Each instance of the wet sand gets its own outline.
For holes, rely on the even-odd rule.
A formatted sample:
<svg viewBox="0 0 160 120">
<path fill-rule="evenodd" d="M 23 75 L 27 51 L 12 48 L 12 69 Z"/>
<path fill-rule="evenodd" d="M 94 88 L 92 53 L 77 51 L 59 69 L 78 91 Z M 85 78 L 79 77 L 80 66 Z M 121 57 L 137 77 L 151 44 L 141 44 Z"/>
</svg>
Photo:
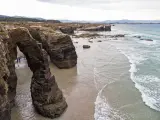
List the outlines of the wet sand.
<svg viewBox="0 0 160 120">
<path fill-rule="evenodd" d="M 68 104 L 68 107 L 64 114 L 60 117 L 55 119 L 56 120 L 94 120 L 94 114 L 95 108 L 94 103 L 96 99 L 98 91 L 97 90 L 94 83 L 94 78 L 93 63 L 93 57 L 95 56 L 92 51 L 95 51 L 94 46 L 89 50 L 83 50 L 82 45 L 83 44 L 75 44 L 77 53 L 78 53 L 78 63 L 76 67 L 69 69 L 59 69 L 51 63 L 50 66 L 51 71 L 53 75 L 55 75 L 59 88 L 63 91 L 65 97 Z M 23 67 L 16 70 L 16 71 L 18 77 L 17 94 L 15 101 L 16 101 L 16 105 L 12 110 L 12 120 L 51 120 L 43 117 L 37 113 L 32 106 L 32 102 L 30 94 L 30 83 L 32 74 L 30 70 L 27 66 Z"/>
<path fill-rule="evenodd" d="M 151 109 L 145 105 L 141 98 L 140 92 L 135 88 L 134 84 L 130 78 L 130 72 L 129 74 L 130 65 L 128 59 L 113 46 L 118 42 L 124 42 L 122 41 L 108 41 L 105 37 L 99 44 L 98 39 L 92 41 L 93 43 L 88 42 L 88 39 L 80 39 L 73 39 L 74 42 L 78 41 L 78 43 L 74 43 L 75 45 L 78 56 L 78 63 L 76 67 L 69 69 L 59 69 L 51 63 L 50 68 L 53 75 L 55 75 L 59 88 L 62 90 L 68 104 L 68 107 L 64 114 L 60 117 L 54 120 L 95 120 L 94 115 L 96 116 L 96 120 L 151 120 L 153 117 L 153 120 L 159 120 L 159 116 L 157 112 Z M 16 99 L 16 106 L 12 110 L 12 120 L 50 120 L 52 119 L 45 118 L 38 114 L 34 109 L 32 105 L 32 101 L 30 95 L 30 83 L 32 74 L 28 67 L 24 67 L 16 70 L 18 78 L 17 94 Z M 101 97 L 105 97 L 107 101 L 98 101 L 97 98 L 99 91 L 101 91 Z M 82 49 L 84 44 L 92 46 L 88 49 Z M 97 102 L 95 107 L 95 101 Z"/>
</svg>

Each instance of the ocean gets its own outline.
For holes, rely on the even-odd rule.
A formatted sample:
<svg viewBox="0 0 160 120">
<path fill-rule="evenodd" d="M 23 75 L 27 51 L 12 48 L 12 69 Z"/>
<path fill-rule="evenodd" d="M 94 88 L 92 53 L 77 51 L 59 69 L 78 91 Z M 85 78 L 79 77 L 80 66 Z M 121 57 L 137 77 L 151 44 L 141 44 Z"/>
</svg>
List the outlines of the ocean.
<svg viewBox="0 0 160 120">
<path fill-rule="evenodd" d="M 100 81 L 95 84 L 101 84 L 101 81 L 106 81 L 101 86 L 99 90 L 95 104 L 95 120 L 160 120 L 160 60 L 160 24 L 126 24 L 122 25 L 117 25 L 113 26 L 111 32 L 103 33 L 101 34 L 125 34 L 125 38 L 123 38 L 116 40 L 112 39 L 107 41 L 108 38 L 104 38 L 105 43 L 98 47 L 104 51 L 102 57 L 105 66 L 98 68 L 95 64 L 95 80 Z M 118 52 L 125 56 L 128 59 L 122 58 L 118 53 L 114 51 L 110 51 L 113 58 L 108 58 L 105 54 L 109 51 L 105 44 L 110 44 L 111 46 L 116 48 Z M 127 69 L 127 62 L 131 65 Z M 105 72 L 102 72 L 102 69 L 105 69 Z M 117 68 L 120 71 L 115 72 Z M 108 70 L 110 66 L 112 69 Z M 102 76 L 106 76 L 103 79 Z M 113 60 L 116 58 L 116 61 Z M 116 63 L 116 65 L 112 64 Z M 126 74 L 126 70 L 128 71 Z M 117 81 L 118 75 L 119 77 Z"/>
</svg>

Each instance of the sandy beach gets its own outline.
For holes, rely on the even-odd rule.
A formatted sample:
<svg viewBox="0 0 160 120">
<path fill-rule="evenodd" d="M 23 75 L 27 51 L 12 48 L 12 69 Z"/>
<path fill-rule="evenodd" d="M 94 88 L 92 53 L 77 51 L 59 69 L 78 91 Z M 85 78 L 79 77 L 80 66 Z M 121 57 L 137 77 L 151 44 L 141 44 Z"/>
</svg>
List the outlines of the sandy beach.
<svg viewBox="0 0 160 120">
<path fill-rule="evenodd" d="M 76 67 L 69 69 L 59 69 L 51 63 L 50 66 L 51 71 L 54 76 L 55 74 L 56 80 L 60 88 L 63 92 L 65 97 L 68 104 L 68 107 L 65 113 L 59 118 L 55 119 L 56 120 L 94 120 L 94 116 L 95 108 L 94 103 L 96 99 L 98 92 L 95 86 L 94 79 L 94 74 L 93 63 L 92 65 L 94 55 L 89 55 L 94 51 L 94 47 L 91 48 L 93 49 L 87 50 L 83 50 L 82 45 L 78 44 L 79 45 L 75 45 L 77 50 L 78 56 L 78 62 L 77 67 Z M 23 65 L 22 67 L 16 70 L 18 78 L 17 92 L 16 101 L 16 105 L 12 110 L 12 119 L 15 120 L 50 120 L 47 118 L 45 118 L 35 112 L 33 107 L 32 104 L 30 93 L 30 83 L 32 74 L 28 67 Z"/>
<path fill-rule="evenodd" d="M 96 42 L 100 39 L 93 40 L 93 43 L 88 43 L 88 39 L 84 39 L 78 38 L 80 39 L 72 39 L 75 45 L 78 56 L 78 63 L 76 67 L 69 69 L 59 69 L 51 63 L 50 68 L 53 75 L 55 75 L 58 84 L 60 88 L 63 92 L 65 97 L 68 104 L 68 107 L 65 113 L 61 117 L 54 119 L 57 120 L 89 120 L 100 119 L 103 112 L 103 106 L 105 110 L 104 103 L 100 101 L 96 101 L 97 99 L 98 92 L 107 84 L 116 80 L 119 80 L 119 76 L 121 75 L 120 69 L 126 68 L 124 72 L 128 73 L 129 65 L 127 61 L 123 61 L 125 57 L 117 51 L 118 50 L 106 41 L 104 41 L 102 43 Z M 32 105 L 30 94 L 30 83 L 32 74 L 28 67 L 23 65 L 18 69 L 16 70 L 18 78 L 17 94 L 16 99 L 16 106 L 12 110 L 12 120 L 50 120 L 47 118 L 45 118 L 40 115 L 36 113 Z M 82 49 L 84 44 L 90 45 L 92 47 L 89 49 Z M 113 94 L 106 92 L 108 96 Z M 104 42 L 105 42 L 105 50 L 103 47 Z M 95 107 L 95 102 L 97 103 Z M 97 112 L 97 108 L 98 110 L 100 112 Z M 110 115 L 109 113 L 106 117 Z M 119 69 L 117 69 L 117 65 Z"/>
<path fill-rule="evenodd" d="M 73 38 L 73 42 L 76 48 L 76 51 L 78 55 L 78 62 L 76 67 L 69 69 L 59 69 L 50 62 L 50 68 L 53 75 L 55 75 L 59 88 L 62 90 L 68 104 L 68 108 L 61 117 L 54 119 L 57 120 L 151 120 L 152 118 L 155 120 L 159 120 L 159 116 L 158 112 L 149 108 L 142 100 L 140 92 L 136 89 L 133 81 L 131 80 L 129 71 L 131 68 L 129 61 L 126 56 L 121 53 L 116 47 L 122 44 L 122 46 L 126 39 L 112 40 L 105 38 L 99 38 L 93 39 L 93 43 L 89 42 L 87 38 Z M 23 67 L 16 70 L 18 78 L 17 94 L 16 99 L 16 106 L 12 110 L 12 119 L 15 120 L 51 120 L 43 117 L 37 113 L 32 106 L 32 101 L 30 95 L 30 82 L 32 74 L 27 66 Z M 89 45 L 92 46 L 88 49 L 83 49 L 83 45 Z M 97 41 L 102 40 L 102 43 Z"/>
</svg>

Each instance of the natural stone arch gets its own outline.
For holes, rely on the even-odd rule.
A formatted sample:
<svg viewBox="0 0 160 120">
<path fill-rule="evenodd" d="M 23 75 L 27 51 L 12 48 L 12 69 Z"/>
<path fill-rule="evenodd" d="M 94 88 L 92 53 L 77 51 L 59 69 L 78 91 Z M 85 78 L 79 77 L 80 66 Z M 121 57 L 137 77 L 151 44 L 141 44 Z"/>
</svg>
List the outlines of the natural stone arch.
<svg viewBox="0 0 160 120">
<path fill-rule="evenodd" d="M 60 32 L 54 31 L 53 29 L 45 27 L 35 26 L 31 26 L 28 28 L 30 33 L 34 39 L 41 43 L 42 43 L 43 48 L 44 48 L 50 57 L 51 62 L 55 64 L 58 68 L 63 69 L 75 67 L 77 63 L 77 54 L 75 50 L 75 46 L 74 46 L 70 36 L 62 33 Z"/>
<path fill-rule="evenodd" d="M 58 117 L 63 113 L 67 106 L 67 104 L 63 96 L 61 91 L 58 87 L 54 76 L 51 76 L 51 74 L 48 61 L 46 52 L 42 49 L 32 37 L 29 32 L 26 28 L 18 28 L 9 31 L 9 35 L 13 44 L 18 46 L 20 50 L 26 57 L 28 64 L 28 65 L 33 73 L 31 85 L 31 93 L 33 104 L 38 112 L 42 115 L 48 117 L 53 118 Z M 10 83 L 10 81 L 7 82 Z"/>
</svg>

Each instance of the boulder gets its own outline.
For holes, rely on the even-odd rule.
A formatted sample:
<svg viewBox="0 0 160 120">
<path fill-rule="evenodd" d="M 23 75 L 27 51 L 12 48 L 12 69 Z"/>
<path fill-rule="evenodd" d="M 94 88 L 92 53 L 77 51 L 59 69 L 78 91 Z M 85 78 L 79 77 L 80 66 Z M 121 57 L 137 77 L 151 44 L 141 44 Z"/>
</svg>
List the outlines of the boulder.
<svg viewBox="0 0 160 120">
<path fill-rule="evenodd" d="M 90 48 L 90 46 L 88 45 L 83 45 L 83 48 L 86 49 Z"/>
<path fill-rule="evenodd" d="M 75 49 L 75 48 L 71 39 L 70 36 L 69 36 L 65 34 L 54 31 L 52 29 L 39 27 L 30 27 L 29 30 L 34 39 L 42 43 L 43 48 L 45 49 L 50 57 L 51 61 L 59 68 L 63 69 L 64 68 L 70 68 L 76 66 L 77 62 L 77 55 Z"/>
<path fill-rule="evenodd" d="M 99 42 L 103 42 L 100 40 L 96 41 Z"/>
<path fill-rule="evenodd" d="M 62 33 L 72 35 L 70 34 L 74 34 L 74 32 L 75 28 L 71 27 L 67 26 L 69 27 L 60 27 L 60 29 L 59 29 Z"/>
</svg>

